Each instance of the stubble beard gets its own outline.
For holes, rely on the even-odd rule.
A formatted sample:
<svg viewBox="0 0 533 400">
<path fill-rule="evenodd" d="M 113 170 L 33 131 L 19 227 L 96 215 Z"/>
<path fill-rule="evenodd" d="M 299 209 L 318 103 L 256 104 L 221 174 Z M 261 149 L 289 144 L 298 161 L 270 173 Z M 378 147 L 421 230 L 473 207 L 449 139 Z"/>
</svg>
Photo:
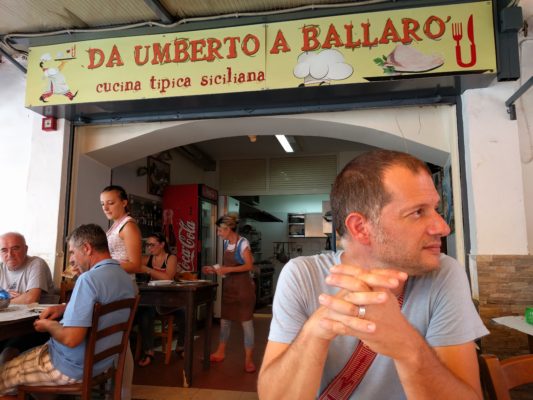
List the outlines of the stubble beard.
<svg viewBox="0 0 533 400">
<path fill-rule="evenodd" d="M 410 276 L 416 276 L 423 275 L 438 269 L 439 265 L 438 259 L 434 262 L 428 262 L 423 260 L 422 253 L 422 249 L 416 254 L 409 253 L 409 249 L 402 247 L 402 243 L 394 240 L 391 235 L 386 232 L 379 224 L 376 227 L 376 234 L 374 239 L 375 247 L 375 259 L 379 267 L 384 268 L 389 268 L 405 272 Z"/>
</svg>

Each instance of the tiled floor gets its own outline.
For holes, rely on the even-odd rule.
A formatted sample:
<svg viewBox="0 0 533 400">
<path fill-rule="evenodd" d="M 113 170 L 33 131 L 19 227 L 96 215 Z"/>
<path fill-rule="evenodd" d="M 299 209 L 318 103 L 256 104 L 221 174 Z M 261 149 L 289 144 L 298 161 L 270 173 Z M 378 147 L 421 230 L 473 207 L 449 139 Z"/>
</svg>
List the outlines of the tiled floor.
<svg viewBox="0 0 533 400">
<path fill-rule="evenodd" d="M 244 392 L 208 389 L 192 388 L 168 387 L 134 385 L 133 390 L 133 400 L 203 400 L 255 400 L 259 398 L 255 392 Z"/>
<path fill-rule="evenodd" d="M 236 322 L 232 327 L 226 358 L 222 363 L 212 363 L 208 370 L 203 370 L 202 365 L 203 331 L 198 332 L 199 336 L 195 343 L 193 362 L 193 380 L 191 388 L 182 388 L 183 359 L 173 354 L 169 365 L 164 365 L 164 354 L 157 351 L 151 365 L 143 368 L 135 366 L 133 399 L 144 400 L 173 399 L 183 399 L 252 400 L 258 398 L 256 393 L 257 373 L 250 374 L 244 371 L 244 354 L 242 328 Z M 256 314 L 254 318 L 255 336 L 256 345 L 254 357 L 258 371 L 261 363 L 270 325 L 271 315 L 267 314 Z M 211 349 L 215 349 L 218 343 L 219 325 L 214 323 Z"/>
</svg>

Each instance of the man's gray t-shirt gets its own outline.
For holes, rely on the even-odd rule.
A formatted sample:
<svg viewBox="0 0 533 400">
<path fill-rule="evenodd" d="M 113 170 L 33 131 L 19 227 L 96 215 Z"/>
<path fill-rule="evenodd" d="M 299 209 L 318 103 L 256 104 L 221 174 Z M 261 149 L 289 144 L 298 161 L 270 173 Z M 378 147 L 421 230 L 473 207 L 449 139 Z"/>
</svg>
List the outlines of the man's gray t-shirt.
<svg viewBox="0 0 533 400">
<path fill-rule="evenodd" d="M 52 302 L 43 300 L 54 297 L 54 285 L 49 267 L 43 259 L 39 257 L 32 257 L 28 256 L 21 267 L 14 271 L 10 271 L 5 263 L 0 263 L 0 287 L 6 290 L 18 292 L 22 294 L 32 289 L 37 288 L 42 289 L 41 298 L 41 303 Z"/>
<path fill-rule="evenodd" d="M 467 278 L 463 267 L 452 258 L 442 255 L 439 269 L 422 276 L 410 277 L 407 283 L 402 313 L 426 340 L 429 345 L 433 347 L 463 344 L 488 334 L 472 302 Z M 321 293 L 335 294 L 339 289 L 325 284 L 325 278 L 332 266 L 340 263 L 341 252 L 304 257 L 300 257 L 290 260 L 283 269 L 277 284 L 273 307 L 273 316 L 269 337 L 270 341 L 285 343 L 291 343 L 299 333 L 303 325 L 319 306 L 318 298 Z M 394 400 L 406 398 L 392 359 L 386 356 L 378 355 L 355 392 L 350 399 Z M 320 388 L 321 392 L 344 366 L 357 346 L 358 339 L 347 336 L 339 336 L 331 342 Z"/>
</svg>

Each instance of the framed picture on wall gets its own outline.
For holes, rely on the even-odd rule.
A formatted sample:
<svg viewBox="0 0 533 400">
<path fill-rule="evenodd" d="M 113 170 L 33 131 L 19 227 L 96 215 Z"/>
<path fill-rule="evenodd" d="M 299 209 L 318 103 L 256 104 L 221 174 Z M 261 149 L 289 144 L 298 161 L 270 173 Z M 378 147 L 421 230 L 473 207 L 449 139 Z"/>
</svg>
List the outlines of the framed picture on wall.
<svg viewBox="0 0 533 400">
<path fill-rule="evenodd" d="M 147 178 L 148 186 L 147 190 L 149 194 L 160 196 L 162 196 L 165 187 L 169 184 L 170 180 L 170 164 L 159 160 L 153 157 L 147 157 L 147 171 L 148 169 Z"/>
</svg>

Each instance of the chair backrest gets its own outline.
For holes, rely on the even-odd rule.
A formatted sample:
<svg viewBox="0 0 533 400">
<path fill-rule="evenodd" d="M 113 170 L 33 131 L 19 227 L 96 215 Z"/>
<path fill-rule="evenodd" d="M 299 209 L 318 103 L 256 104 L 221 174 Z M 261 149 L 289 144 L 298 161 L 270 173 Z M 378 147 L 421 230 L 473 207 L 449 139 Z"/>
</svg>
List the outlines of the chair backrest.
<svg viewBox="0 0 533 400">
<path fill-rule="evenodd" d="M 61 282 L 60 286 L 59 295 L 59 302 L 62 303 L 66 303 L 69 301 L 72 294 L 75 283 L 73 280 L 67 280 L 63 279 Z"/>
<path fill-rule="evenodd" d="M 114 355 L 118 355 L 118 361 L 115 368 L 108 372 L 114 379 L 114 399 L 120 399 L 123 372 L 130 331 L 132 327 L 135 314 L 140 298 L 139 295 L 134 298 L 121 300 L 103 305 L 99 303 L 95 304 L 93 312 L 92 325 L 89 331 L 88 340 L 86 345 L 84 365 L 83 388 L 82 398 L 90 398 L 90 393 L 91 387 L 98 383 L 94 381 L 93 372 L 93 365 L 98 362 Z M 125 321 L 113 324 L 104 328 L 99 328 L 100 318 L 105 315 L 123 309 L 129 309 L 129 317 Z M 119 344 L 108 348 L 102 351 L 98 351 L 96 347 L 98 341 L 106 337 L 116 334 L 121 333 L 121 340 Z"/>
<path fill-rule="evenodd" d="M 479 359 L 481 376 L 484 389 L 489 400 L 511 400 L 509 390 L 529 383 L 533 383 L 533 354 L 516 356 L 500 361 L 496 356 L 489 354 L 481 354 Z"/>
</svg>

